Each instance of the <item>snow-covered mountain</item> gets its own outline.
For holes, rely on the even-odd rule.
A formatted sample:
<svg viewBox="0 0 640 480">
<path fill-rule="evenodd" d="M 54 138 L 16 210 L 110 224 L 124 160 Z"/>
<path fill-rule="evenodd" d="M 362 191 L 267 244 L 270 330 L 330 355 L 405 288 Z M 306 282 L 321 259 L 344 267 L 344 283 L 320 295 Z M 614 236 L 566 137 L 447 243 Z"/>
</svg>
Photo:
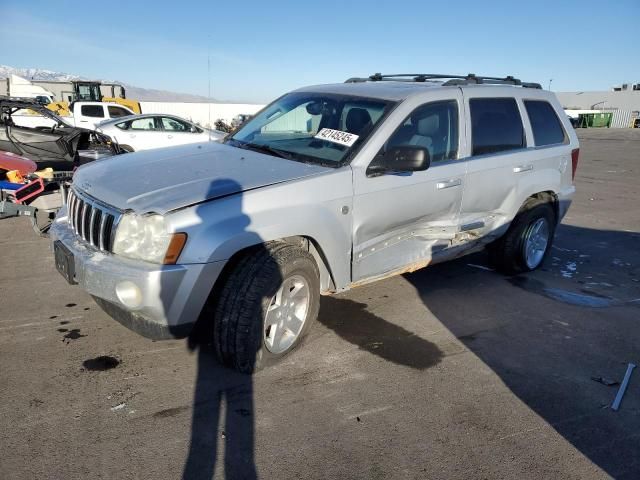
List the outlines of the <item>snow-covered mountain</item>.
<svg viewBox="0 0 640 480">
<path fill-rule="evenodd" d="M 148 89 L 134 86 L 121 82 L 104 79 L 96 79 L 107 83 L 119 83 L 125 86 L 127 93 L 127 97 L 133 99 L 140 101 L 183 102 L 208 102 L 207 97 L 185 93 L 178 93 L 169 91 L 153 89 Z M 97 80 L 77 75 L 36 68 L 18 68 L 4 65 L 0 65 L 0 79 L 8 78 L 12 74 L 31 80 L 61 81 L 82 80 Z M 214 99 L 211 99 L 212 102 L 218 102 Z"/>
<path fill-rule="evenodd" d="M 18 68 L 4 65 L 0 65 L 0 78 L 7 78 L 9 75 L 14 74 L 29 80 L 67 81 L 76 80 L 87 80 L 85 78 L 75 75 L 52 71 L 44 69 L 32 68 Z"/>
</svg>

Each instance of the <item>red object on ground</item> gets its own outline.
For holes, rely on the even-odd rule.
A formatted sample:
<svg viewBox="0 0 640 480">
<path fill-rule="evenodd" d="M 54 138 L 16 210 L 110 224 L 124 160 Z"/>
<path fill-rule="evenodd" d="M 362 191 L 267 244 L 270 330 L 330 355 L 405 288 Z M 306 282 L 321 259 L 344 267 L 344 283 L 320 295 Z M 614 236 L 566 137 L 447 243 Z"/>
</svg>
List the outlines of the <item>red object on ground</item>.
<svg viewBox="0 0 640 480">
<path fill-rule="evenodd" d="M 0 169 L 8 171 L 18 170 L 22 176 L 34 172 L 37 170 L 37 164 L 31 160 L 13 153 L 9 152 L 0 151 Z"/>
</svg>

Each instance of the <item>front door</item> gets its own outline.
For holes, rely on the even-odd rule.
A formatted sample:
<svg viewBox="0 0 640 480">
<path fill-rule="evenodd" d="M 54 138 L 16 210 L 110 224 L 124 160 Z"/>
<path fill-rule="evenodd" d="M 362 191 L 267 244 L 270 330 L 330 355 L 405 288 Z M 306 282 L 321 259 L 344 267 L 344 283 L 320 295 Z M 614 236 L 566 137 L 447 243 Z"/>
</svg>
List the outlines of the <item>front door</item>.
<svg viewBox="0 0 640 480">
<path fill-rule="evenodd" d="M 81 104 L 78 111 L 78 104 L 74 109 L 74 121 L 76 126 L 84 128 L 94 129 L 97 124 L 108 118 L 105 113 L 104 105 L 100 104 Z"/>
<path fill-rule="evenodd" d="M 429 152 L 432 164 L 427 170 L 408 174 L 387 174 L 379 176 L 368 175 L 362 170 L 354 169 L 353 246 L 352 278 L 355 283 L 373 279 L 393 272 L 408 271 L 427 265 L 432 259 L 452 245 L 459 228 L 459 215 L 465 178 L 465 163 L 457 159 L 462 128 L 461 115 L 461 92 L 450 92 L 448 98 L 420 105 L 406 117 L 382 148 L 387 149 L 394 146 L 407 145 L 425 147 Z"/>
<path fill-rule="evenodd" d="M 195 137 L 197 142 L 197 134 L 191 131 L 191 126 L 185 122 L 173 117 L 160 117 L 161 125 L 163 129 L 163 141 L 165 146 L 193 143 Z"/>
<path fill-rule="evenodd" d="M 167 146 L 163 131 L 160 126 L 157 117 L 141 117 L 131 121 L 121 144 L 128 144 L 137 151 L 163 147 Z"/>
</svg>

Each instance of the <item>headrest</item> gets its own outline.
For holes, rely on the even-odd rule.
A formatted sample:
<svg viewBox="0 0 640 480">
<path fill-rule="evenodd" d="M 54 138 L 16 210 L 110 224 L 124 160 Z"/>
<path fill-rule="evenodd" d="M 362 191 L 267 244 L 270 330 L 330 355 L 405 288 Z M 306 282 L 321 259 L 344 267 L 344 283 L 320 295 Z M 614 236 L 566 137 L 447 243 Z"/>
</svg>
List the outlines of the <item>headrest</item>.
<svg viewBox="0 0 640 480">
<path fill-rule="evenodd" d="M 362 130 L 372 121 L 371 117 L 369 113 L 366 109 L 360 108 L 351 108 L 348 113 L 345 122 L 345 126 L 348 132 L 359 135 Z"/>
<path fill-rule="evenodd" d="M 431 136 L 437 133 L 440 127 L 439 122 L 439 114 L 432 114 L 432 115 L 419 119 L 417 123 L 417 134 L 423 136 Z"/>
</svg>

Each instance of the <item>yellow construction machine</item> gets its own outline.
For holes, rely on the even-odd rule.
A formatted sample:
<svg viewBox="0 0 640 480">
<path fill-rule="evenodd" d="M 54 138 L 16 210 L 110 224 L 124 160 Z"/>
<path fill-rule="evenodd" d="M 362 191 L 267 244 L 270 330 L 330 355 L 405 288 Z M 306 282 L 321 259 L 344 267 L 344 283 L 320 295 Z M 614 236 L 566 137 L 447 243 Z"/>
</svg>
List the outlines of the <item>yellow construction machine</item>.
<svg viewBox="0 0 640 480">
<path fill-rule="evenodd" d="M 116 103 L 127 107 L 136 113 L 141 113 L 140 102 L 126 98 L 125 89 L 121 84 L 103 83 L 96 81 L 73 80 L 68 83 L 72 90 L 70 91 L 62 91 L 60 96 L 69 100 L 58 101 L 50 103 L 46 106 L 60 116 L 70 116 L 70 111 L 69 106 L 71 102 L 80 101 L 90 101 L 99 102 Z M 103 89 L 110 89 L 111 96 L 103 96 L 103 90 Z"/>
</svg>

